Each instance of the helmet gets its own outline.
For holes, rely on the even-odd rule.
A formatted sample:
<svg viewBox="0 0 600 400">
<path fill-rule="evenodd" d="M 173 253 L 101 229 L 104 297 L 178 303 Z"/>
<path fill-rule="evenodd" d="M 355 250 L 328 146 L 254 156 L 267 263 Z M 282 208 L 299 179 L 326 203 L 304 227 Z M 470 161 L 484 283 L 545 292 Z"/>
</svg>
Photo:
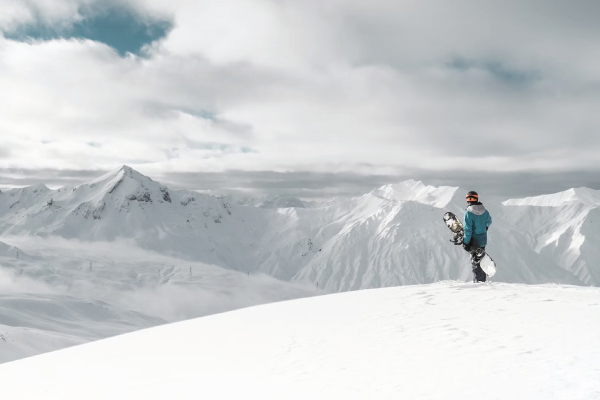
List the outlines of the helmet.
<svg viewBox="0 0 600 400">
<path fill-rule="evenodd" d="M 467 203 L 468 202 L 478 202 L 478 193 L 474 191 L 469 191 L 466 196 Z"/>
</svg>

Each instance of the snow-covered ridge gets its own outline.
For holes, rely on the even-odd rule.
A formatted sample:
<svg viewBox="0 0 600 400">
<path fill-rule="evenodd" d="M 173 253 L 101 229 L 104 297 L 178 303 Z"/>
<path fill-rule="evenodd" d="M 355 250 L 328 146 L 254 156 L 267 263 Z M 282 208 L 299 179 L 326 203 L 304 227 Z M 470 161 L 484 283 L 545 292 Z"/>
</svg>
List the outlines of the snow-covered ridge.
<svg viewBox="0 0 600 400">
<path fill-rule="evenodd" d="M 1 242 L 0 243 L 0 256 L 8 256 L 12 255 L 12 256 L 16 257 L 19 252 L 18 248 L 14 246 L 10 246 L 5 243 Z"/>
<path fill-rule="evenodd" d="M 582 187 L 580 188 L 574 188 L 561 192 L 553 194 L 530 197 L 519 199 L 512 199 L 504 201 L 503 204 L 509 206 L 528 206 L 551 207 L 558 207 L 567 205 L 580 204 L 588 206 L 595 206 L 600 205 L 600 191 Z"/>
<path fill-rule="evenodd" d="M 262 208 L 305 208 L 311 204 L 301 200 L 295 197 L 291 196 L 274 196 L 276 197 L 267 198 L 260 202 L 258 206 Z"/>
<path fill-rule="evenodd" d="M 596 399 L 600 391 L 598 372 L 600 365 L 600 315 L 597 289 L 556 286 L 534 286 L 501 284 L 479 285 L 455 282 L 344 293 L 261 306 L 145 330 L 0 366 L 0 387 L 7 398 L 42 399 L 195 399 L 199 398 L 322 399 L 429 399 L 466 400 L 527 399 L 531 400 Z"/>
<path fill-rule="evenodd" d="M 372 191 L 372 194 L 389 200 L 406 201 L 413 201 L 429 205 L 438 208 L 446 207 L 452 200 L 459 188 L 457 187 L 450 187 L 444 186 L 440 187 L 426 186 L 422 181 L 409 180 L 396 184 L 388 184 Z"/>
<path fill-rule="evenodd" d="M 547 259 L 555 260 L 564 269 L 572 273 L 586 285 L 600 285 L 600 268 L 597 262 L 600 256 L 600 191 L 583 187 L 570 189 L 559 193 L 539 196 L 522 199 L 513 199 L 504 202 L 504 218 L 531 238 L 530 243 L 534 251 Z"/>
</svg>

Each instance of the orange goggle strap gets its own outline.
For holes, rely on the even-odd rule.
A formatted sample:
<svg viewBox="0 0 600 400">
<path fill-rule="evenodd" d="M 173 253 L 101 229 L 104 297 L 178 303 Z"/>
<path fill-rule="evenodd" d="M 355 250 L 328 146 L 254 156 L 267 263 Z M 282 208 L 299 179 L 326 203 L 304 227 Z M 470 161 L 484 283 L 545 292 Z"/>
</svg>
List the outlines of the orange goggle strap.
<svg viewBox="0 0 600 400">
<path fill-rule="evenodd" d="M 469 201 L 478 201 L 478 196 L 471 195 L 467 195 L 469 196 L 466 196 L 466 200 Z"/>
</svg>

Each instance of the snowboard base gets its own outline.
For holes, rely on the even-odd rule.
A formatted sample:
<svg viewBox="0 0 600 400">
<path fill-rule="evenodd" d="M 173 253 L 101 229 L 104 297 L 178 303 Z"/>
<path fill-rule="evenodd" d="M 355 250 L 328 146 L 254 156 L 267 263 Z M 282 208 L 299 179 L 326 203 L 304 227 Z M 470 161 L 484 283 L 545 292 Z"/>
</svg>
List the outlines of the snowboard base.
<svg viewBox="0 0 600 400">
<path fill-rule="evenodd" d="M 493 260 L 490 256 L 486 253 L 482 259 L 481 260 L 479 266 L 480 264 L 481 269 L 485 272 L 488 277 L 493 277 L 497 271 L 495 262 Z"/>
</svg>

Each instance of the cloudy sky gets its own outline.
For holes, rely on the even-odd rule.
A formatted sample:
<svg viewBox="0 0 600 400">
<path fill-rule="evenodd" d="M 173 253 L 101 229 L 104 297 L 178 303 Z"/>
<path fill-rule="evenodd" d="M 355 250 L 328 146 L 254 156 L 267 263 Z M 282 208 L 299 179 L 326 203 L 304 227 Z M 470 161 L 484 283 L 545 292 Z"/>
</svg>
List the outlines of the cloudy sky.
<svg viewBox="0 0 600 400">
<path fill-rule="evenodd" d="M 435 184 L 447 184 L 505 197 L 546 193 L 583 185 L 600 190 L 600 23 L 600 3 L 596 0 L 453 0 L 1 0 L 0 9 L 0 188 L 42 182 L 55 186 L 80 182 L 124 164 L 172 186 L 204 190 L 246 189 L 299 195 L 306 198 L 360 193 L 379 185 L 412 178 Z"/>
</svg>

